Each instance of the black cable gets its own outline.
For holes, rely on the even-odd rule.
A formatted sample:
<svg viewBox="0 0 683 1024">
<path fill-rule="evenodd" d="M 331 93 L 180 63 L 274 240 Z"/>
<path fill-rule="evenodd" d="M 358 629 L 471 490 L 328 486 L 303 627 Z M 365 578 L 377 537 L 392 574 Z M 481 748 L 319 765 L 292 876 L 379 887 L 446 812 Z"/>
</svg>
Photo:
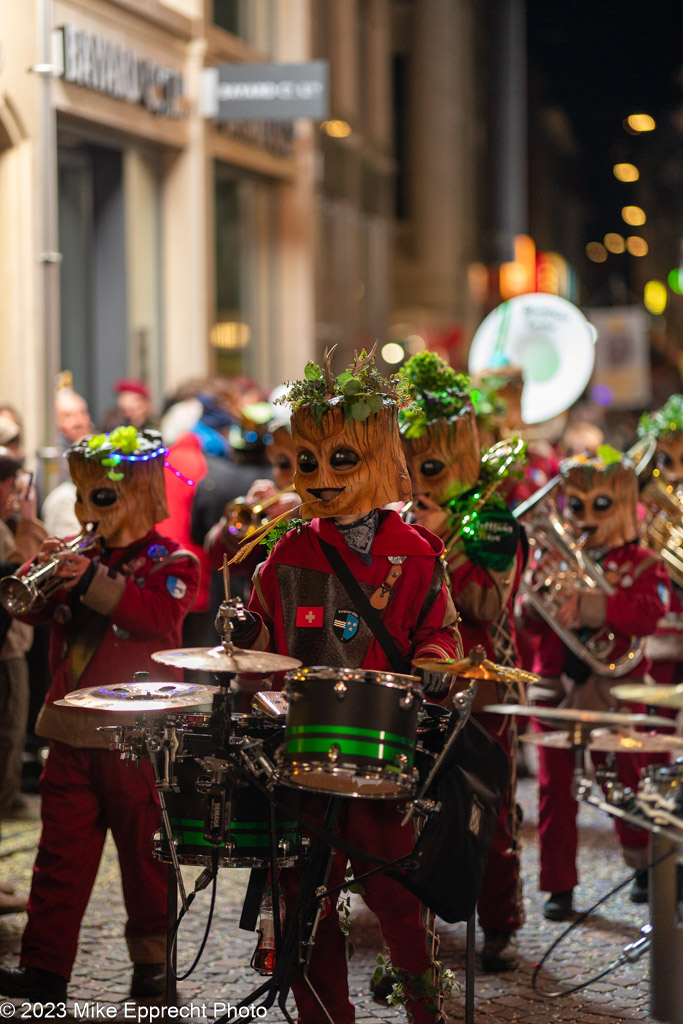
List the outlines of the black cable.
<svg viewBox="0 0 683 1024">
<path fill-rule="evenodd" d="M 600 906 L 631 882 L 643 871 L 649 870 L 671 856 L 676 852 L 675 848 L 668 851 L 652 861 L 645 867 L 634 872 L 598 900 L 587 910 L 581 913 L 553 942 L 548 948 L 539 962 L 534 969 L 531 980 L 532 989 L 544 998 L 553 999 L 573 994 L 600 980 L 631 958 L 624 953 L 598 974 L 583 982 L 562 991 L 544 992 L 537 987 L 537 979 L 541 970 L 552 953 L 565 939 L 571 932 L 581 924 Z"/>
<path fill-rule="evenodd" d="M 215 907 L 217 886 L 218 860 L 218 846 L 212 850 L 212 865 L 208 872 L 208 878 L 206 871 L 201 874 L 195 884 L 195 888 L 186 901 L 186 906 L 182 908 L 174 925 L 171 934 L 171 954 L 169 958 L 169 964 L 173 963 L 173 954 L 176 953 L 179 927 L 182 920 L 198 892 L 209 884 L 212 884 L 211 900 L 208 917 L 200 946 L 195 958 L 190 967 L 185 973 L 179 974 L 172 968 L 173 974 L 176 981 L 184 981 L 193 973 L 200 961 L 206 946 L 210 932 Z"/>
</svg>

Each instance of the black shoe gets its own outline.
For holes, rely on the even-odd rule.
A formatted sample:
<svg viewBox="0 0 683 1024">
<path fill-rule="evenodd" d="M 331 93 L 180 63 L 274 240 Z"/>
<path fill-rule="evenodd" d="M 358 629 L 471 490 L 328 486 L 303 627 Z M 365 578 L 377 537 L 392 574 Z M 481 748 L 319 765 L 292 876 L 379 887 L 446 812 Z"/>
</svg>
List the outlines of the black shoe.
<svg viewBox="0 0 683 1024">
<path fill-rule="evenodd" d="M 370 990 L 373 996 L 374 1001 L 379 1003 L 385 1005 L 389 996 L 392 994 L 394 981 L 386 972 L 376 983 L 373 976 L 370 983 Z"/>
<path fill-rule="evenodd" d="M 644 904 L 648 902 L 649 896 L 649 887 L 648 870 L 637 872 L 633 880 L 630 890 L 630 901 L 635 904 Z"/>
<path fill-rule="evenodd" d="M 518 944 L 516 933 L 507 931 L 499 932 L 484 931 L 484 943 L 482 951 L 482 967 L 485 972 L 499 972 L 516 969 L 519 965 Z"/>
<path fill-rule="evenodd" d="M 131 998 L 152 998 L 165 995 L 166 987 L 166 964 L 149 964 L 134 964 L 130 993 Z"/>
<path fill-rule="evenodd" d="M 573 910 L 573 890 L 552 893 L 543 905 L 542 912 L 545 919 L 553 921 L 563 921 L 567 920 L 572 916 Z"/>
<path fill-rule="evenodd" d="M 67 980 L 55 973 L 35 968 L 28 967 L 8 968 L 0 967 L 0 993 L 7 997 L 14 998 L 20 997 L 36 1003 L 55 1002 L 65 1002 L 67 997 Z"/>
</svg>

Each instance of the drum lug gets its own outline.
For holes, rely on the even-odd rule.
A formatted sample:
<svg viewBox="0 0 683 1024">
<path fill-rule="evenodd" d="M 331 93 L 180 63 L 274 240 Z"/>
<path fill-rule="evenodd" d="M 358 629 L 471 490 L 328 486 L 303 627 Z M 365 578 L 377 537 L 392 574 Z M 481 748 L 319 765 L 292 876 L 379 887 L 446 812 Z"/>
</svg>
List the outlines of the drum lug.
<svg viewBox="0 0 683 1024">
<path fill-rule="evenodd" d="M 404 754 L 398 754 L 394 759 L 394 763 L 398 768 L 404 769 L 408 767 L 408 757 Z"/>
<path fill-rule="evenodd" d="M 399 705 L 401 709 L 407 709 L 411 708 L 414 702 L 414 694 L 411 690 L 401 697 L 399 701 Z"/>
<path fill-rule="evenodd" d="M 348 686 L 342 681 L 340 681 L 335 684 L 334 688 L 334 692 L 336 696 L 339 700 L 343 700 L 348 692 Z"/>
<path fill-rule="evenodd" d="M 335 764 L 338 760 L 341 752 L 339 744 L 333 743 L 330 747 L 328 751 L 328 759 Z"/>
</svg>

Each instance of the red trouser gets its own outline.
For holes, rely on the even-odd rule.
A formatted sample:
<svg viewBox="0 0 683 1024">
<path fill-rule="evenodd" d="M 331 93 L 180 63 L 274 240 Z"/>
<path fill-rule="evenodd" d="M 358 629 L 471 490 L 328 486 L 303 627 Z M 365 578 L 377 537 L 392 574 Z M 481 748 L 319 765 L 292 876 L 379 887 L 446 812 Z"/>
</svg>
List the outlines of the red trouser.
<svg viewBox="0 0 683 1024">
<path fill-rule="evenodd" d="M 539 822 L 538 826 L 540 855 L 540 891 L 561 892 L 572 890 L 578 883 L 577 864 L 578 833 L 577 818 L 578 805 L 572 794 L 572 786 L 575 761 L 574 751 L 538 746 Z M 618 778 L 625 785 L 635 790 L 639 784 L 641 759 L 638 755 L 616 754 L 616 767 Z M 649 840 L 649 831 L 628 825 L 616 817 L 614 823 L 619 843 L 626 848 L 646 848 Z M 539 732 L 556 730 L 556 726 L 532 720 L 533 728 Z M 595 767 L 605 762 L 605 754 L 591 751 L 591 759 Z"/>
<path fill-rule="evenodd" d="M 135 962 L 161 962 L 165 961 L 167 866 L 152 857 L 152 836 L 160 824 L 161 815 L 149 761 L 133 767 L 121 761 L 117 753 L 104 750 L 78 749 L 54 742 L 41 777 L 42 829 L 28 905 L 28 921 L 22 940 L 21 965 L 51 971 L 69 980 L 76 953 L 80 926 L 95 880 L 109 827 L 117 845 L 125 905 L 128 916 L 125 932 L 131 958 Z"/>
<path fill-rule="evenodd" d="M 480 925 L 485 932 L 493 931 L 510 932 L 522 927 L 524 920 L 520 858 L 517 821 L 515 770 L 511 755 L 511 724 L 508 716 L 478 712 L 473 717 L 496 741 L 504 751 L 511 765 L 512 777 L 505 794 L 499 814 L 480 894 L 477 905 L 477 914 Z"/>
<path fill-rule="evenodd" d="M 431 965 L 421 918 L 420 901 L 399 883 L 380 873 L 362 881 L 364 902 L 376 916 L 393 965 L 415 975 L 421 975 Z M 377 856 L 391 860 L 412 852 L 414 845 L 413 823 L 402 828 L 400 823 L 405 809 L 404 802 L 345 798 L 337 831 L 343 838 Z M 330 912 L 319 923 L 309 967 L 309 977 L 335 1024 L 351 1024 L 354 1020 L 354 1008 L 349 999 L 345 941 L 339 922 L 335 894 Z M 291 985 L 302 1024 L 328 1024 L 301 975 L 296 975 Z M 288 914 L 293 911 L 301 877 L 301 869 L 284 870 L 281 877 Z M 322 824 L 326 803 L 323 798 L 310 798 L 305 801 L 302 817 L 316 824 Z M 347 855 L 338 851 L 334 856 L 327 887 L 332 888 L 343 884 Z M 411 1010 L 418 1024 L 433 1024 L 434 1016 L 429 1013 L 424 1002 L 411 1002 Z M 374 863 L 360 858 L 350 857 L 354 877 L 377 867 Z"/>
</svg>

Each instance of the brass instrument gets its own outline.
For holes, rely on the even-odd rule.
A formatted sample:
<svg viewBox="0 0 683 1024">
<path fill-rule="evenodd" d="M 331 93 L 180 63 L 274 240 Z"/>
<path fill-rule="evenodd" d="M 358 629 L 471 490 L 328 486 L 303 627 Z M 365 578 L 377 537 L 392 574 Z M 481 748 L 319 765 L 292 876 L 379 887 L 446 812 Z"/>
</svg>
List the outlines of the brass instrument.
<svg viewBox="0 0 683 1024">
<path fill-rule="evenodd" d="M 656 471 L 641 493 L 640 499 L 646 510 L 646 515 L 643 526 L 643 539 L 646 545 L 658 553 L 668 569 L 675 584 L 683 588 L 683 492 L 681 488 L 666 482 Z"/>
<path fill-rule="evenodd" d="M 62 585 L 63 580 L 53 577 L 62 560 L 59 556 L 64 552 L 81 553 L 91 548 L 101 538 L 90 523 L 80 534 L 64 544 L 53 558 L 43 563 L 38 563 L 22 576 L 11 575 L 0 579 L 0 602 L 7 611 L 16 614 L 25 614 L 34 609 L 35 605 L 42 601 L 51 593 Z"/>
<path fill-rule="evenodd" d="M 293 493 L 295 489 L 292 483 L 258 503 L 254 504 L 249 503 L 244 496 L 232 500 L 225 505 L 224 514 L 227 530 L 241 540 L 246 538 L 255 530 L 269 522 L 269 517 L 263 513 L 279 501 L 284 494 Z"/>
<path fill-rule="evenodd" d="M 519 590 L 534 609 L 548 624 L 568 648 L 590 667 L 591 671 L 600 676 L 618 678 L 633 670 L 643 660 L 645 649 L 645 638 L 632 637 L 628 649 L 617 659 L 612 658 L 616 636 L 605 627 L 596 631 L 583 643 L 575 632 L 560 625 L 557 620 L 557 613 L 567 588 L 589 591 L 599 590 L 609 596 L 616 590 L 607 580 L 600 566 L 591 559 L 583 549 L 587 536 L 575 539 L 550 494 L 559 481 L 557 477 L 512 512 L 515 517 L 524 523 L 533 552 Z"/>
</svg>

